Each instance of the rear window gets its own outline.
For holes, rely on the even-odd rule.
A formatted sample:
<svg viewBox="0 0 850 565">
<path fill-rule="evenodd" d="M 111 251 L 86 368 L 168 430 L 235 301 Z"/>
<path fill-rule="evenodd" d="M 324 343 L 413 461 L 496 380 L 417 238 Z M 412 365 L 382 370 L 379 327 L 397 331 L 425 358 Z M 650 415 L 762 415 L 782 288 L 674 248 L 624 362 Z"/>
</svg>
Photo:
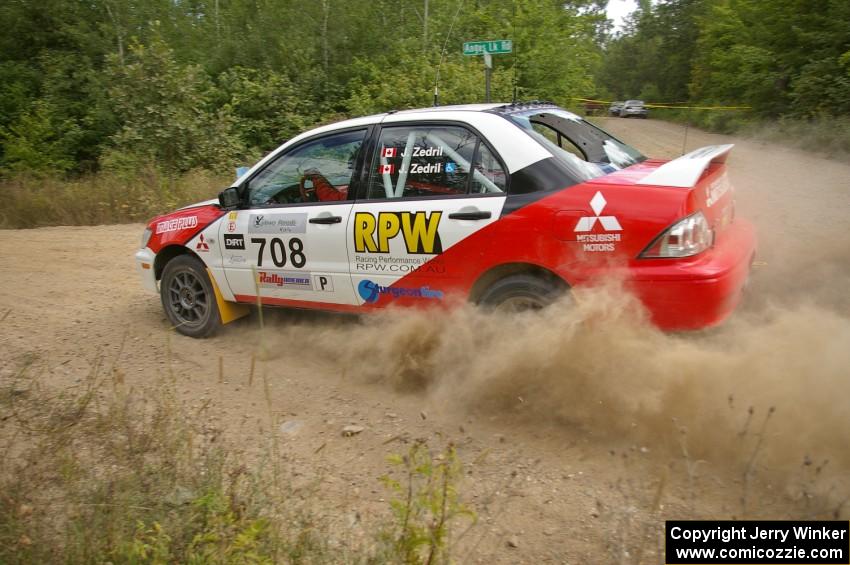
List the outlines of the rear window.
<svg viewBox="0 0 850 565">
<path fill-rule="evenodd" d="M 533 109 L 511 114 L 507 117 L 518 125 L 539 142 L 550 150 L 554 156 L 566 166 L 581 180 L 589 180 L 633 165 L 647 159 L 640 152 L 615 138 L 606 132 L 578 116 L 559 108 L 547 108 L 543 109 Z M 635 101 L 626 101 L 627 105 Z"/>
</svg>

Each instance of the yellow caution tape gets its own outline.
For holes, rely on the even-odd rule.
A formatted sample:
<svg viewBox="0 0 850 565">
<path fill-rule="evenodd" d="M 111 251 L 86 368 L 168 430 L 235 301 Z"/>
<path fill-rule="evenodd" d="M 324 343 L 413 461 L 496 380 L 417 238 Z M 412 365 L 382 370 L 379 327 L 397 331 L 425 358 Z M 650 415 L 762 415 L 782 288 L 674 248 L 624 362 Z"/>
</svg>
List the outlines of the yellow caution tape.
<svg viewBox="0 0 850 565">
<path fill-rule="evenodd" d="M 644 107 L 651 108 L 680 109 L 716 110 L 748 110 L 753 108 L 750 106 L 687 106 L 677 105 L 682 103 L 644 103 Z M 609 104 L 613 103 L 613 101 L 598 100 L 582 98 L 572 98 L 572 100 L 576 100 L 582 102 Z"/>
</svg>

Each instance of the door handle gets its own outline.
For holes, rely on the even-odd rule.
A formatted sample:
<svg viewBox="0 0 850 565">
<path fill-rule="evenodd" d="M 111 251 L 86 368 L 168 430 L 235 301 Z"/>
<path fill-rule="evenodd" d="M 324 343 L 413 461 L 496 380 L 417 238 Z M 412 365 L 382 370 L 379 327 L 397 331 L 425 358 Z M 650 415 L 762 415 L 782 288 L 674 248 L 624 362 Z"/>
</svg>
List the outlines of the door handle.
<svg viewBox="0 0 850 565">
<path fill-rule="evenodd" d="M 340 216 L 319 216 L 321 217 L 316 217 L 309 219 L 309 223 L 320 224 L 334 224 L 341 223 L 342 219 Z"/>
<path fill-rule="evenodd" d="M 458 212 L 450 213 L 448 217 L 451 219 L 464 220 L 478 220 L 487 219 L 491 218 L 491 211 L 475 211 L 473 212 Z"/>
</svg>

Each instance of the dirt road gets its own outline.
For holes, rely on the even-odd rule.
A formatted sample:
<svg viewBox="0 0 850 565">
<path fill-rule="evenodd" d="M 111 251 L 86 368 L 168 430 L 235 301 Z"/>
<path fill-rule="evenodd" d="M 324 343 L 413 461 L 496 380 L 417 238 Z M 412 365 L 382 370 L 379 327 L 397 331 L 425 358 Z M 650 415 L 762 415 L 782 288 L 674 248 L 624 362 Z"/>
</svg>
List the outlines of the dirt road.
<svg viewBox="0 0 850 565">
<path fill-rule="evenodd" d="M 99 358 L 116 364 L 130 386 L 155 382 L 169 367 L 177 373 L 182 396 L 189 407 L 212 401 L 218 414 L 214 422 L 249 455 L 264 450 L 269 433 L 280 434 L 281 454 L 295 481 L 319 480 L 327 513 L 361 517 L 363 525 L 386 516 L 388 495 L 377 479 L 386 472 L 385 455 L 404 451 L 406 441 L 424 437 L 436 449 L 454 440 L 468 472 L 460 490 L 480 519 L 458 548 L 458 562 L 606 562 L 642 555 L 645 562 L 655 562 L 664 518 L 787 517 L 835 510 L 846 519 L 849 511 L 835 502 L 848 488 L 839 479 L 848 470 L 850 333 L 850 166 L 778 146 L 690 130 L 686 149 L 734 141 L 729 173 L 737 189 L 738 213 L 757 222 L 761 246 L 749 301 L 725 327 L 698 335 L 668 336 L 645 326 L 618 292 L 597 291 L 575 311 L 558 310 L 508 323 L 467 310 L 437 320 L 416 314 L 393 314 L 365 320 L 279 311 L 268 313 L 266 332 L 259 332 L 256 315 L 234 324 L 210 340 L 194 340 L 170 333 L 157 297 L 142 291 L 132 260 L 143 226 L 63 227 L 0 232 L 0 342 L 3 377 L 12 373 L 25 355 L 36 354 L 55 383 L 73 387 Z M 683 150 L 684 128 L 655 120 L 606 119 L 602 126 L 651 156 L 674 157 Z M 741 472 L 753 454 L 760 482 L 758 504 L 740 507 Z M 830 458 L 832 474 L 810 482 L 802 457 Z M 763 447 L 755 447 L 750 419 L 761 424 L 772 405 L 777 415 L 765 426 Z M 361 424 L 365 431 L 351 438 L 340 434 L 346 424 Z M 269 379 L 271 418 L 261 382 Z"/>
</svg>

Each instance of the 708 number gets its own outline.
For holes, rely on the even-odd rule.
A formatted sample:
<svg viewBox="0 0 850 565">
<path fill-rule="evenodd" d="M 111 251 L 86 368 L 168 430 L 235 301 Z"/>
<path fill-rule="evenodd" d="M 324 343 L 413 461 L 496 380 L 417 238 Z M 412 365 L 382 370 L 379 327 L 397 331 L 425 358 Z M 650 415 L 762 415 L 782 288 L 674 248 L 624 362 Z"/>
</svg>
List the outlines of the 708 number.
<svg viewBox="0 0 850 565">
<path fill-rule="evenodd" d="M 287 263 L 287 255 L 285 245 L 283 240 L 279 238 L 271 238 L 269 241 L 264 238 L 251 238 L 251 243 L 260 245 L 257 258 L 257 266 L 262 268 L 263 257 L 265 248 L 268 241 L 272 261 L 276 267 L 284 267 Z M 288 241 L 289 255 L 289 259 L 293 267 L 298 268 L 302 268 L 306 263 L 306 257 L 303 252 L 303 242 L 298 238 L 293 238 Z"/>
</svg>

